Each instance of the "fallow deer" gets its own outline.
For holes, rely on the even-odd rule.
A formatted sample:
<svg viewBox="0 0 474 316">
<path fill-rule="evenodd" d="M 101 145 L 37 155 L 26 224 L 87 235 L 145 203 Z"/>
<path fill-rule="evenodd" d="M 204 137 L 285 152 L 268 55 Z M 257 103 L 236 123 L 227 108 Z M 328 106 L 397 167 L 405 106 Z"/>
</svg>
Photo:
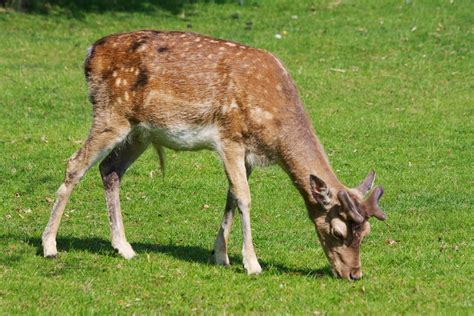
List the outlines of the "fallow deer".
<svg viewBox="0 0 474 316">
<path fill-rule="evenodd" d="M 362 275 L 359 254 L 361 240 L 371 230 L 368 220 L 372 215 L 383 221 L 386 217 L 377 204 L 384 191 L 378 186 L 364 199 L 372 187 L 376 175 L 372 171 L 356 189 L 347 188 L 340 182 L 331 168 L 324 150 L 311 125 L 290 75 L 281 62 L 271 53 L 234 42 L 222 40 L 191 33 L 145 30 L 136 32 L 110 35 L 99 40 L 90 48 L 85 63 L 85 74 L 93 107 L 93 121 L 89 136 L 80 149 L 68 160 L 64 180 L 57 193 L 57 198 L 42 238 L 45 258 L 57 256 L 56 239 L 59 223 L 72 190 L 87 170 L 98 160 L 102 160 L 99 167 L 103 182 L 110 222 L 112 246 L 127 260 L 136 255 L 125 236 L 119 200 L 119 184 L 126 170 L 144 151 L 150 144 L 156 149 L 162 168 L 164 164 L 163 147 L 179 150 L 193 150 L 206 149 L 215 151 L 222 160 L 229 185 L 223 218 L 214 246 L 214 259 L 217 264 L 230 265 L 227 251 L 228 241 L 235 210 L 240 210 L 243 238 L 243 264 L 248 274 L 257 274 L 262 271 L 253 247 L 250 220 L 251 200 L 248 179 L 254 166 L 278 163 L 289 176 L 305 201 L 309 217 L 315 226 L 317 234 L 335 275 L 347 279 L 359 279 Z"/>
</svg>

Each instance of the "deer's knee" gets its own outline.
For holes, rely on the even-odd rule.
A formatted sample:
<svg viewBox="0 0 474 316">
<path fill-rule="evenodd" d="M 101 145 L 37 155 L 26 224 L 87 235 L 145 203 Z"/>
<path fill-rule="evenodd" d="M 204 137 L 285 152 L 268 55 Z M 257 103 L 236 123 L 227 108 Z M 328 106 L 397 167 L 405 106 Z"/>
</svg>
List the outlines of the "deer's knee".
<svg viewBox="0 0 474 316">
<path fill-rule="evenodd" d="M 66 166 L 65 181 L 63 181 L 67 184 L 75 184 L 79 182 L 83 175 L 85 171 L 80 169 L 82 168 L 81 167 L 77 158 L 77 156 L 72 156 L 67 162 Z"/>
<path fill-rule="evenodd" d="M 106 190 L 110 190 L 118 186 L 120 181 L 120 177 L 118 173 L 114 171 L 113 171 L 106 174 L 103 174 L 102 177 L 103 184 Z"/>
<path fill-rule="evenodd" d="M 245 213 L 250 211 L 251 205 L 251 200 L 247 198 L 237 198 L 237 202 L 238 208 L 240 212 L 241 213 Z"/>
<path fill-rule="evenodd" d="M 106 190 L 109 190 L 115 187 L 119 184 L 120 179 L 123 175 L 123 171 L 119 168 L 117 168 L 112 160 L 108 157 L 107 156 L 99 165 L 99 169 L 103 183 L 104 186 Z"/>
<path fill-rule="evenodd" d="M 228 196 L 227 201 L 229 205 L 226 205 L 226 208 L 231 205 L 235 203 L 236 203 L 237 206 L 240 212 L 242 212 L 242 210 L 249 210 L 251 206 L 251 199 L 249 194 L 247 194 L 240 192 L 235 192 L 231 187 L 228 192 Z"/>
</svg>

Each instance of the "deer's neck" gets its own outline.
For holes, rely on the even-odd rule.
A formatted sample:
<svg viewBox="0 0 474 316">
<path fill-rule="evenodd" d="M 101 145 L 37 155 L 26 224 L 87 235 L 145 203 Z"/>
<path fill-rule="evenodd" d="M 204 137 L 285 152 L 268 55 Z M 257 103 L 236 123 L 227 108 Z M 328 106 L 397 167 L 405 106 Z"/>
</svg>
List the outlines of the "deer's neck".
<svg viewBox="0 0 474 316">
<path fill-rule="evenodd" d="M 316 135 L 307 116 L 304 112 L 301 106 L 301 111 L 297 111 L 297 113 L 293 113 L 290 126 L 283 134 L 280 145 L 280 151 L 282 166 L 289 175 L 307 203 L 314 201 L 311 195 L 310 184 L 309 179 L 312 174 L 324 180 L 335 196 L 339 190 L 345 188 L 338 179 L 331 167 L 324 149 Z"/>
</svg>

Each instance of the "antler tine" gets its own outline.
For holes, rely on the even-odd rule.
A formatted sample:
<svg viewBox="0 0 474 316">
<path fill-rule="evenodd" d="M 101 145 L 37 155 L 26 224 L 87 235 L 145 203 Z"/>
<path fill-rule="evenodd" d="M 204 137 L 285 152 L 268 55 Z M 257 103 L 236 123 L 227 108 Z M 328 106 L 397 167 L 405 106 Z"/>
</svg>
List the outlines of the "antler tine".
<svg viewBox="0 0 474 316">
<path fill-rule="evenodd" d="M 377 186 L 372 192 L 363 205 L 364 210 L 368 217 L 374 216 L 378 219 L 383 221 L 387 218 L 386 217 L 385 213 L 381 210 L 378 204 L 378 203 L 384 192 L 383 187 L 381 186 Z"/>
<path fill-rule="evenodd" d="M 359 224 L 363 222 L 364 221 L 364 217 L 358 211 L 354 203 L 346 191 L 342 190 L 340 191 L 339 191 L 337 195 L 339 200 L 343 206 L 345 210 L 349 216 L 355 223 Z"/>
<path fill-rule="evenodd" d="M 375 177 L 376 175 L 374 170 L 371 170 L 366 177 L 356 188 L 362 195 L 365 195 L 372 187 L 375 180 Z"/>
</svg>

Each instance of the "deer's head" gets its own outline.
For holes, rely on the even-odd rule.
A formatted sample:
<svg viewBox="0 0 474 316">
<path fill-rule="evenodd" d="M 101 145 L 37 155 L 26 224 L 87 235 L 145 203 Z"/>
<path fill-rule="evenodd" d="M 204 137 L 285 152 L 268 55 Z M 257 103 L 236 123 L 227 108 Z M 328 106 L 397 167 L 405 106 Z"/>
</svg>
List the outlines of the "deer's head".
<svg viewBox="0 0 474 316">
<path fill-rule="evenodd" d="M 323 208 L 323 212 L 318 212 L 318 215 L 313 217 L 321 244 L 330 263 L 334 274 L 344 279 L 357 280 L 361 278 L 362 274 L 360 259 L 360 248 L 362 239 L 370 232 L 370 226 L 368 219 L 373 216 L 380 220 L 385 220 L 386 216 L 378 206 L 378 202 L 383 194 L 383 189 L 380 185 L 376 187 L 368 194 L 371 189 L 375 179 L 375 172 L 371 171 L 364 181 L 357 188 L 351 189 L 343 189 L 334 194 L 323 180 L 313 175 L 310 176 L 311 193 L 314 198 Z"/>
</svg>

